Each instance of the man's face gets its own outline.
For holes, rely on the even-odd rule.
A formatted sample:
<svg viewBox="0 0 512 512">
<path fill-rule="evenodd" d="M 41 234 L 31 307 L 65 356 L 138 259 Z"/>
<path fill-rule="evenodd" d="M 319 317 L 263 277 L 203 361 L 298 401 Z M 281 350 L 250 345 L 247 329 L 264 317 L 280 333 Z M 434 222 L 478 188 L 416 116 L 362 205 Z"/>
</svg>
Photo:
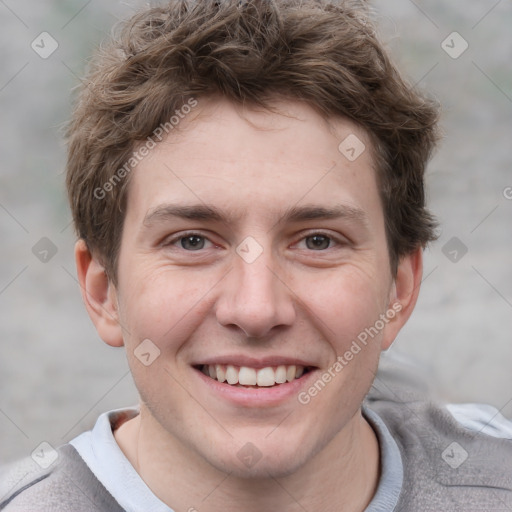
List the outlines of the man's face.
<svg viewBox="0 0 512 512">
<path fill-rule="evenodd" d="M 384 221 L 367 135 L 351 123 L 340 118 L 328 124 L 315 110 L 293 100 L 276 103 L 285 115 L 247 109 L 242 112 L 227 101 L 201 101 L 198 106 L 199 117 L 182 121 L 181 130 L 155 148 L 133 172 L 120 251 L 116 299 L 130 366 L 142 399 L 142 421 L 152 424 L 157 436 L 167 436 L 195 456 L 220 469 L 242 475 L 283 475 L 294 471 L 351 428 L 372 381 L 382 346 L 387 346 L 396 332 L 394 320 L 374 328 L 380 316 L 390 309 L 395 299 L 385 234 Z M 337 146 L 350 134 L 366 144 L 366 150 L 352 162 Z M 372 335 L 355 350 L 353 343 L 363 331 L 373 327 Z M 261 382 L 261 386 L 220 383 L 226 376 L 230 381 Z M 344 364 L 332 367 L 340 355 Z M 343 357 L 352 348 L 353 358 Z"/>
</svg>

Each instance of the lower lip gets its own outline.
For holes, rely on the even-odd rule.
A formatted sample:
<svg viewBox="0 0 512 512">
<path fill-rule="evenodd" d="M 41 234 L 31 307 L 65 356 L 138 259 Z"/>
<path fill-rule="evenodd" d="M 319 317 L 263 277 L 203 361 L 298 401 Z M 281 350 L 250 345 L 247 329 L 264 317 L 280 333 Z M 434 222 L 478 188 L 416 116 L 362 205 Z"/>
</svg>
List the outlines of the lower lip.
<svg viewBox="0 0 512 512">
<path fill-rule="evenodd" d="M 316 370 L 311 370 L 299 378 L 292 381 L 270 387 L 250 388 L 245 388 L 220 382 L 207 376 L 200 370 L 194 368 L 194 370 L 203 383 L 207 385 L 212 392 L 240 406 L 251 407 L 264 407 L 275 406 L 292 398 L 296 398 L 302 389 L 306 387 L 311 378 L 315 376 Z"/>
</svg>

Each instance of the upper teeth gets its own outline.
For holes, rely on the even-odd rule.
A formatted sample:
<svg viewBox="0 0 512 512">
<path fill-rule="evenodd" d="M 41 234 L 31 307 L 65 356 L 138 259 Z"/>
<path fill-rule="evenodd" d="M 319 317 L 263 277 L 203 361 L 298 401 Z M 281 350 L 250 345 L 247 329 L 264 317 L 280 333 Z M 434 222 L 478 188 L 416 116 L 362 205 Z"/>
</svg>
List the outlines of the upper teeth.
<svg viewBox="0 0 512 512">
<path fill-rule="evenodd" d="M 268 387 L 287 382 L 290 382 L 296 378 L 301 377 L 304 372 L 304 366 L 288 365 L 280 365 L 276 367 L 266 367 L 258 369 L 243 366 L 239 367 L 231 365 L 218 365 L 203 365 L 202 369 L 203 373 L 220 382 L 226 382 L 232 385 L 240 384 L 241 385 L 255 385 L 264 387 Z"/>
</svg>

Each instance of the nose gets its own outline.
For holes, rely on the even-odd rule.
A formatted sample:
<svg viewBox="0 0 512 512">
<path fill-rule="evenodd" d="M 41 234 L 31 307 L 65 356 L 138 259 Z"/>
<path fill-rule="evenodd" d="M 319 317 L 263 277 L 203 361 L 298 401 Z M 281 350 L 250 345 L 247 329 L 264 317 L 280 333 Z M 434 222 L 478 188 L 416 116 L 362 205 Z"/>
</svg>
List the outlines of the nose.
<svg viewBox="0 0 512 512">
<path fill-rule="evenodd" d="M 272 329 L 292 325 L 295 319 L 296 313 L 293 301 L 293 293 L 287 286 L 282 276 L 272 269 L 272 258 L 266 256 L 265 251 L 257 260 L 250 263 L 235 255 L 234 267 L 228 274 L 224 281 L 222 290 L 217 300 L 216 315 L 218 322 L 225 327 L 235 327 L 244 332 L 247 337 L 261 338 L 269 334 Z"/>
</svg>

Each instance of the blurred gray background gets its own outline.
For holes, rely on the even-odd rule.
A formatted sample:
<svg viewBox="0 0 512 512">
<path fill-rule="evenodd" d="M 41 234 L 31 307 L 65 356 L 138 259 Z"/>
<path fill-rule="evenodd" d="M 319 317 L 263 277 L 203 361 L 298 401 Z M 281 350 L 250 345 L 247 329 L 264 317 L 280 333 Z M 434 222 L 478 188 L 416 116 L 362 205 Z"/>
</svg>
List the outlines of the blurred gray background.
<svg viewBox="0 0 512 512">
<path fill-rule="evenodd" d="M 88 57 L 117 20 L 145 3 L 136 1 L 62 0 L 0 0 L 0 109 L 0 226 L 1 240 L 0 295 L 0 463 L 28 454 L 44 440 L 56 447 L 91 426 L 100 412 L 136 403 L 136 396 L 123 351 L 107 347 L 98 337 L 82 305 L 73 262 L 74 235 L 64 189 L 65 150 L 60 130 L 70 113 L 72 88 L 78 84 Z M 407 354 L 420 364 L 439 393 L 449 401 L 488 402 L 512 418 L 512 142 L 512 2 L 492 0 L 378 0 L 373 3 L 380 30 L 395 59 L 413 83 L 432 92 L 443 103 L 444 142 L 430 166 L 428 181 L 431 208 L 442 223 L 442 237 L 425 253 L 425 277 L 417 309 L 390 352 Z"/>
</svg>

